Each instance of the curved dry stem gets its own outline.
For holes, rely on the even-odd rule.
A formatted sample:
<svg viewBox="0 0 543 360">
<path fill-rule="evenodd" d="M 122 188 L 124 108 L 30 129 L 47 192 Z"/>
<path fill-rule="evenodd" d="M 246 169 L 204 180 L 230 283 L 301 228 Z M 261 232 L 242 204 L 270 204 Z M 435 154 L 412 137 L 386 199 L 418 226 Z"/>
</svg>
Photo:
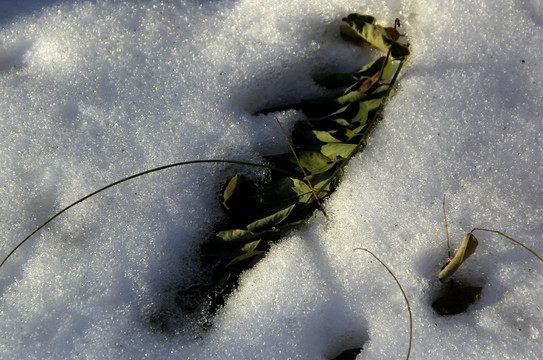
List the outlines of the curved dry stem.
<svg viewBox="0 0 543 360">
<path fill-rule="evenodd" d="M 174 163 L 154 168 L 135 174 L 109 184 L 81 198 L 58 212 L 38 227 L 14 247 L 0 263 L 0 269 L 4 264 L 17 250 L 20 247 L 35 234 L 63 213 L 76 205 L 101 192 L 117 185 L 138 177 L 170 168 L 176 167 L 184 165 L 204 163 L 226 163 L 249 166 L 265 168 L 287 174 L 290 176 L 295 176 L 297 175 L 284 170 L 274 167 L 262 164 L 233 160 L 211 159 L 204 160 L 194 160 Z"/>
<path fill-rule="evenodd" d="M 541 261 L 543 262 L 543 258 L 533 251 L 533 250 L 526 246 L 522 243 L 510 237 L 499 231 L 481 228 L 475 228 L 470 231 L 471 234 L 475 231 L 484 231 L 498 234 L 506 238 L 516 244 L 522 247 L 531 253 Z"/>
<path fill-rule="evenodd" d="M 409 360 L 412 347 L 413 331 L 413 321 L 412 310 L 405 292 L 397 278 L 387 265 L 382 261 L 373 253 L 369 250 L 364 248 L 356 248 L 352 251 L 359 250 L 366 251 L 376 259 L 390 274 L 393 278 L 397 284 L 401 291 L 408 308 L 410 322 L 409 337 L 409 346 L 406 359 Z"/>
<path fill-rule="evenodd" d="M 445 226 L 447 242 L 448 252 L 448 256 L 450 260 L 452 257 L 450 247 L 450 241 L 449 236 L 447 219 L 445 207 L 445 202 L 446 196 L 444 193 L 443 202 L 443 209 Z"/>
</svg>

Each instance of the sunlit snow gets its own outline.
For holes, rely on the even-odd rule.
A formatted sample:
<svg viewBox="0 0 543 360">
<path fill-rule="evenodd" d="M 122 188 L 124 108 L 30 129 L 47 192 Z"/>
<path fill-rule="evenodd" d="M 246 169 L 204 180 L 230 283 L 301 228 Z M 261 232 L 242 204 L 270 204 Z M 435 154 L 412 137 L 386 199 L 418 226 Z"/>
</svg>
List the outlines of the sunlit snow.
<svg viewBox="0 0 543 360">
<path fill-rule="evenodd" d="M 245 273 L 238 288 L 206 332 L 185 323 L 173 304 L 173 294 L 198 272 L 198 248 L 222 217 L 218 190 L 235 170 L 260 178 L 264 172 L 230 165 L 190 165 L 149 175 L 115 187 L 69 210 L 22 246 L 0 269 L 0 359 L 331 359 L 347 348 L 364 347 L 359 359 L 398 359 L 406 357 L 409 338 L 409 318 L 402 294 L 386 270 L 368 254 L 353 248 L 366 247 L 387 263 L 405 289 L 414 315 L 412 359 L 543 359 L 543 264 L 526 250 L 495 234 L 479 233 L 480 246 L 454 278 L 484 287 L 479 301 L 465 313 L 444 318 L 430 306 L 443 287 L 436 276 L 448 257 L 441 200 L 446 193 L 451 246 L 458 247 L 464 234 L 476 226 L 503 231 L 543 255 L 543 70 L 543 4 L 537 0 L 469 1 L 390 0 L 386 1 L 319 0 L 55 1 L 0 1 L 0 245 L 1 259 L 28 234 L 62 208 L 106 184 L 153 167 L 191 159 L 231 159 L 260 162 L 263 155 L 289 150 L 274 119 L 278 116 L 289 131 L 304 115 L 295 111 L 255 116 L 255 110 L 324 94 L 313 78 L 330 73 L 354 71 L 379 53 L 345 43 L 339 36 L 340 19 L 352 12 L 374 15 L 379 23 L 391 26 L 398 17 L 411 45 L 411 55 L 398 82 L 398 91 L 386 106 L 384 117 L 372 134 L 368 148 L 350 161 L 340 186 L 325 203 L 328 219 L 318 212 L 303 226 L 291 232 L 253 269 Z M 151 317 L 159 311 L 171 314 L 174 325 L 167 331 L 153 327 Z"/>
</svg>

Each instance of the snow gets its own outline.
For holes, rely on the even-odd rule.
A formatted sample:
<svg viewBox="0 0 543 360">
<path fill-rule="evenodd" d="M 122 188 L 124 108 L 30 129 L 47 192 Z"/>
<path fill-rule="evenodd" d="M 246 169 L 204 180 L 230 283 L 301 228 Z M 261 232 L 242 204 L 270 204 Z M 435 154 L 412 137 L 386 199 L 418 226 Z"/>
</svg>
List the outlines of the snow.
<svg viewBox="0 0 543 360">
<path fill-rule="evenodd" d="M 62 208 L 102 186 L 139 171 L 183 160 L 218 158 L 259 162 L 264 155 L 288 150 L 274 119 L 277 115 L 288 130 L 304 116 L 295 112 L 254 116 L 255 110 L 322 94 L 312 76 L 355 69 L 377 54 L 342 43 L 337 29 L 342 17 L 352 12 L 373 14 L 381 24 L 392 24 L 397 16 L 409 38 L 412 53 L 399 81 L 398 92 L 386 106 L 385 117 L 372 134 L 368 148 L 350 161 L 341 184 L 325 205 L 329 218 L 317 212 L 308 223 L 285 236 L 256 267 L 243 275 L 240 286 L 215 319 L 213 328 L 205 333 L 175 317 L 170 332 L 153 328 L 150 319 L 159 310 L 175 311 L 171 295 L 198 271 L 197 248 L 221 218 L 218 190 L 234 169 L 259 178 L 262 171 L 225 165 L 191 165 L 150 175 L 113 188 L 69 210 L 21 247 L 0 270 L 0 359 L 326 359 L 352 347 L 364 347 L 359 359 L 404 359 L 409 341 L 409 318 L 402 294 L 386 270 L 366 252 L 352 250 L 363 246 L 373 252 L 391 268 L 404 288 L 414 315 L 412 359 L 534 359 L 543 357 L 543 264 L 528 252 L 496 234 L 476 233 L 481 245 L 454 277 L 483 288 L 480 300 L 463 315 L 439 317 L 430 306 L 442 288 L 436 276 L 448 257 L 441 202 L 445 193 L 452 246 L 457 248 L 463 236 L 476 226 L 503 231 L 543 255 L 543 121 L 542 71 L 543 5 L 534 0 L 436 2 L 424 0 L 354 2 L 345 0 L 95 1 L 51 1 L 0 2 L 0 217 L 0 254 L 7 254 L 18 242 Z"/>
</svg>

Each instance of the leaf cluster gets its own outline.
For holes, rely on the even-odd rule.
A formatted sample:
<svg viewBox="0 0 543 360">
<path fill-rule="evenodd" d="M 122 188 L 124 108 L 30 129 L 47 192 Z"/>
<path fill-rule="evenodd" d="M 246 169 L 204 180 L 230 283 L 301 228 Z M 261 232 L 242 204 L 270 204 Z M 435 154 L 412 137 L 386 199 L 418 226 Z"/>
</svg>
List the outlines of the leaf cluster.
<svg viewBox="0 0 543 360">
<path fill-rule="evenodd" d="M 400 35 L 395 28 L 384 28 L 375 24 L 375 19 L 371 16 L 352 14 L 343 19 L 345 23 L 341 28 L 342 35 L 356 44 L 380 49 L 386 54 L 350 73 L 334 74 L 322 80 L 321 85 L 332 90 L 328 95 L 311 99 L 306 99 L 299 103 L 260 111 L 267 112 L 298 108 L 309 118 L 294 130 L 292 144 L 286 135 L 291 152 L 266 156 L 267 164 L 262 164 L 223 159 L 209 159 L 184 161 L 161 166 L 134 174 L 104 186 L 65 207 L 39 226 L 12 249 L 0 263 L 0 269 L 14 253 L 33 236 L 55 219 L 73 207 L 98 194 L 122 183 L 159 171 L 192 164 L 224 163 L 265 168 L 270 171 L 270 180 L 264 185 L 256 184 L 237 174 L 233 174 L 225 183 L 222 193 L 222 206 L 229 218 L 201 247 L 202 272 L 198 279 L 184 289 L 177 292 L 176 302 L 183 313 L 193 314 L 199 311 L 211 316 L 236 285 L 239 274 L 260 260 L 273 242 L 280 238 L 283 232 L 305 221 L 318 207 L 326 214 L 320 202 L 334 191 L 343 173 L 343 168 L 349 159 L 365 147 L 368 135 L 375 124 L 380 118 L 385 101 L 392 95 L 395 82 L 409 52 L 407 45 L 398 42 Z M 165 313 L 159 311 L 150 321 L 161 328 L 167 320 Z M 204 325 L 208 324 L 205 316 Z"/>
<path fill-rule="evenodd" d="M 209 281 L 200 286 L 203 291 L 199 296 L 207 299 L 210 315 L 224 303 L 224 297 L 235 288 L 239 274 L 259 261 L 273 242 L 279 239 L 284 231 L 305 221 L 335 189 L 343 173 L 343 168 L 350 158 L 366 146 L 366 140 L 371 129 L 380 118 L 384 103 L 393 93 L 393 86 L 409 51 L 406 45 L 401 44 L 375 23 L 374 18 L 351 13 L 340 30 L 345 33 L 345 26 L 350 27 L 349 34 L 363 40 L 364 47 L 368 44 L 384 51 L 386 54 L 350 73 L 333 74 L 320 81 L 321 85 L 331 90 L 326 96 L 303 100 L 299 103 L 260 111 L 267 113 L 293 108 L 301 110 L 308 118 L 297 125 L 293 132 L 290 152 L 265 156 L 271 167 L 282 171 L 271 170 L 270 181 L 260 187 L 236 173 L 226 180 L 222 193 L 222 206 L 229 220 L 202 245 L 202 263 L 212 270 Z M 194 296 L 193 287 L 188 291 L 179 291 L 178 297 Z"/>
</svg>

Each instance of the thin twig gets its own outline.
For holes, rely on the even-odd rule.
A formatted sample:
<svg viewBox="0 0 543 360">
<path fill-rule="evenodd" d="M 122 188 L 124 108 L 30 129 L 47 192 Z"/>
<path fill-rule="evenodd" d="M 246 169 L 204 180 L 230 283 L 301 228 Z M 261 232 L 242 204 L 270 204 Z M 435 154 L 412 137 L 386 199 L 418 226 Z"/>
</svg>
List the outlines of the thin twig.
<svg viewBox="0 0 543 360">
<path fill-rule="evenodd" d="M 262 164 L 234 160 L 210 159 L 205 160 L 194 160 L 174 163 L 147 170 L 127 177 L 112 183 L 97 190 L 81 198 L 58 212 L 38 227 L 9 252 L 0 264 L 0 269 L 14 252 L 35 234 L 56 218 L 66 211 L 78 204 L 99 193 L 110 188 L 127 181 L 144 175 L 179 166 L 191 164 L 206 163 L 226 163 L 250 166 L 265 168 L 285 173 L 291 176 L 296 175 L 281 169 Z"/>
<path fill-rule="evenodd" d="M 518 245 L 522 247 L 531 253 L 543 262 L 543 258 L 536 253 L 532 250 L 520 242 L 510 237 L 499 231 L 481 228 L 473 228 L 470 233 L 472 233 L 475 231 L 484 231 L 498 234 L 504 237 Z"/>
<path fill-rule="evenodd" d="M 299 166 L 302 171 L 305 178 L 317 203 L 321 209 L 325 217 L 326 215 L 327 218 L 327 214 L 319 199 L 319 198 L 312 185 L 310 180 L 295 151 L 282 125 L 277 117 L 275 119 L 279 125 L 291 150 Z"/>
<path fill-rule="evenodd" d="M 444 193 L 443 202 L 443 209 L 445 225 L 446 234 L 448 250 L 448 255 L 450 259 L 451 257 L 450 242 L 449 237 L 448 226 L 446 213 L 445 206 L 445 200 L 446 196 Z"/>
<path fill-rule="evenodd" d="M 410 323 L 409 336 L 409 346 L 406 359 L 409 360 L 412 347 L 413 331 L 413 320 L 412 311 L 407 297 L 405 292 L 397 278 L 387 265 L 382 261 L 373 253 L 369 250 L 364 248 L 356 248 L 352 251 L 359 250 L 366 251 L 371 255 L 378 261 L 379 261 L 384 268 L 388 271 L 395 281 L 400 289 L 407 305 L 408 310 L 409 314 Z"/>
</svg>

